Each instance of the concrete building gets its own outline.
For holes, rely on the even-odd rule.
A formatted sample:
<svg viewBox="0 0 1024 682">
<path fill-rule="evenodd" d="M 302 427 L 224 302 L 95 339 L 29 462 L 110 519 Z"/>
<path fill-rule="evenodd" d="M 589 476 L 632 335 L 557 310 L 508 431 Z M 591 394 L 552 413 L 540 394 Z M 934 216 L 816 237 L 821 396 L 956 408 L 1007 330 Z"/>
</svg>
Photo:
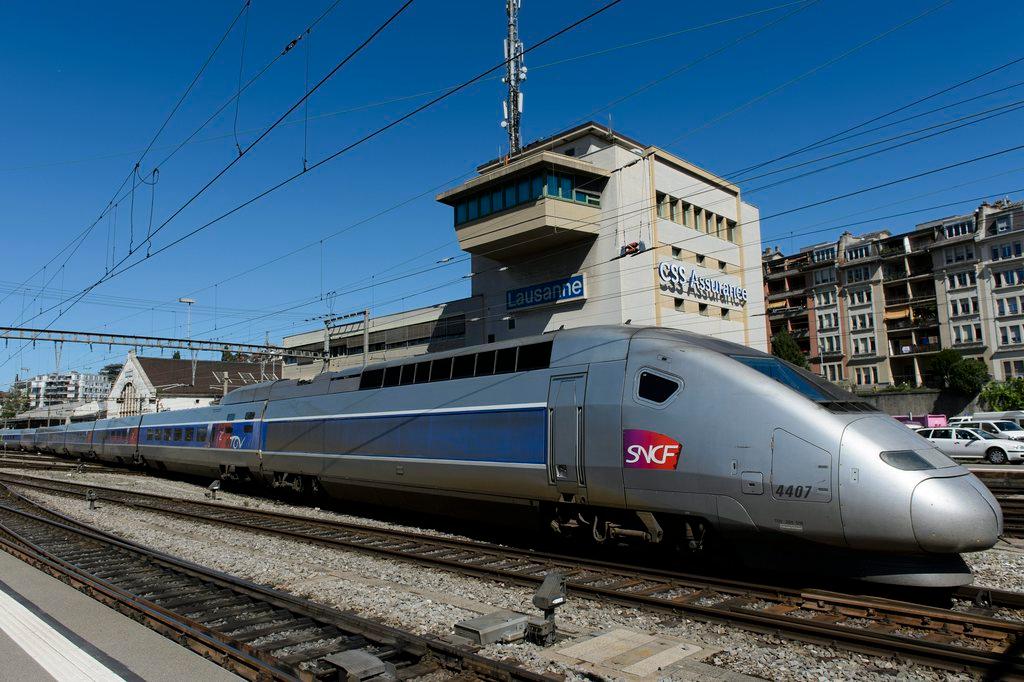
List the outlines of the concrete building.
<svg viewBox="0 0 1024 682">
<path fill-rule="evenodd" d="M 454 229 L 462 249 L 471 254 L 471 297 L 371 321 L 370 359 L 525 336 L 567 326 L 633 323 L 691 330 L 763 350 L 767 349 L 758 210 L 742 200 L 739 187 L 660 148 L 644 144 L 593 122 L 526 146 L 520 153 L 482 164 L 478 176 L 436 197 L 451 209 Z M 330 336 L 333 369 L 362 362 L 362 353 L 347 350 L 362 347 L 361 327 L 357 324 Z M 428 337 L 420 326 L 419 342 L 391 350 L 387 336 L 405 324 L 438 326 Z M 323 329 L 284 338 L 287 347 L 322 347 Z M 321 368 L 296 363 L 286 366 L 285 376 L 307 377 Z"/>
<path fill-rule="evenodd" d="M 145 413 L 208 406 L 232 389 L 243 385 L 281 378 L 280 363 L 265 364 L 244 362 L 196 361 L 195 380 L 193 381 L 192 360 L 138 356 L 131 350 L 123 367 L 106 397 L 106 411 L 108 417 L 130 416 Z"/>
<path fill-rule="evenodd" d="M 68 371 L 70 372 L 55 372 L 36 376 L 28 381 L 28 394 L 31 409 L 72 402 L 101 400 L 105 398 L 110 388 L 110 384 L 106 377 L 96 374 Z"/>
<path fill-rule="evenodd" d="M 810 331 L 804 347 L 813 370 L 832 380 L 864 388 L 901 384 L 926 385 L 932 382 L 930 359 L 943 348 L 955 348 L 965 357 L 984 361 L 995 380 L 1024 374 L 1024 202 L 983 203 L 975 212 L 921 223 L 912 230 L 894 235 L 885 230 L 856 236 L 846 232 L 836 242 L 812 245 L 789 257 L 767 248 L 762 255 L 769 310 L 766 325 L 769 337 L 784 328 L 798 338 L 804 326 Z"/>
</svg>

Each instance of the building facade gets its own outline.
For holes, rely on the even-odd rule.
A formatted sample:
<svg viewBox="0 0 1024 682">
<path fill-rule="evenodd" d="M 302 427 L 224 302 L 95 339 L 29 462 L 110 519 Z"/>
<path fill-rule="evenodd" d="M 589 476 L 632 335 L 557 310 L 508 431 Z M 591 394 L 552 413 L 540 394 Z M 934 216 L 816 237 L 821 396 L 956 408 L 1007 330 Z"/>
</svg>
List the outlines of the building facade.
<svg viewBox="0 0 1024 682">
<path fill-rule="evenodd" d="M 478 176 L 436 197 L 450 209 L 460 248 L 471 254 L 471 296 L 466 299 L 371 321 L 370 359 L 507 339 L 537 334 L 563 327 L 603 324 L 655 325 L 690 330 L 763 350 L 767 350 L 758 209 L 742 200 L 739 187 L 658 147 L 646 145 L 592 122 L 529 145 L 515 155 L 482 164 Z M 390 350 L 386 336 L 402 325 L 401 315 L 431 317 L 440 330 L 414 344 Z M 331 369 L 362 362 L 360 325 L 331 336 L 331 356 L 338 345 L 361 350 L 331 359 Z M 285 338 L 288 347 L 322 347 L 323 329 Z M 295 363 L 285 367 L 286 377 L 305 377 L 321 368 Z M 458 335 L 447 327 L 454 316 L 462 316 Z"/>
<path fill-rule="evenodd" d="M 71 371 L 69 372 L 55 372 L 36 376 L 26 382 L 31 409 L 73 402 L 105 400 L 110 388 L 110 381 L 103 375 Z"/>
<path fill-rule="evenodd" d="M 281 370 L 279 363 L 269 362 L 264 364 L 243 362 L 196 361 L 194 374 L 192 360 L 138 356 L 131 350 L 124 365 L 104 399 L 107 417 L 122 417 L 154 412 L 209 406 L 232 389 L 245 385 L 280 378 Z"/>
<path fill-rule="evenodd" d="M 768 249 L 762 253 L 768 310 L 766 329 L 770 337 L 784 328 L 800 341 L 799 332 L 806 326 L 808 339 L 802 344 L 813 370 L 832 380 L 860 388 L 896 385 L 918 386 L 932 384 L 931 358 L 942 349 L 954 348 L 964 356 L 985 362 L 992 377 L 998 380 L 1024 374 L 1024 203 L 1006 201 L 980 205 L 976 211 L 919 224 L 911 231 L 895 234 L 885 231 L 856 235 L 845 233 L 836 242 L 811 245 L 792 257 Z M 798 266 L 804 269 L 803 278 L 795 271 Z"/>
</svg>

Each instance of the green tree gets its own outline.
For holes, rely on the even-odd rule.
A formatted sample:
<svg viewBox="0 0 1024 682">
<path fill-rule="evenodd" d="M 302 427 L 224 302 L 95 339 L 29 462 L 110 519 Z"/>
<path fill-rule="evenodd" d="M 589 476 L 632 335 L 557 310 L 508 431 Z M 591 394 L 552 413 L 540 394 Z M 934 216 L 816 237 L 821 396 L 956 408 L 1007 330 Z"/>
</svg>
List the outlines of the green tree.
<svg viewBox="0 0 1024 682">
<path fill-rule="evenodd" d="M 950 382 L 954 368 L 958 366 L 964 361 L 960 353 L 952 349 L 944 349 L 934 356 L 930 364 L 930 369 L 933 376 L 933 381 L 938 388 L 946 388 L 950 387 Z"/>
<path fill-rule="evenodd" d="M 991 382 L 982 389 L 979 400 L 990 409 L 994 411 L 1015 410 L 1024 409 L 1024 378 L 1012 378 L 1002 382 Z"/>
<path fill-rule="evenodd" d="M 981 361 L 974 359 L 965 359 L 951 367 L 949 374 L 949 387 L 953 390 L 966 396 L 973 396 L 978 394 L 990 379 L 986 365 Z"/>
<path fill-rule="evenodd" d="M 792 336 L 787 330 L 783 329 L 774 335 L 771 340 L 772 353 L 777 357 L 803 368 L 808 368 L 808 360 Z"/>
<path fill-rule="evenodd" d="M 230 351 L 222 351 L 221 357 L 221 361 L 226 362 L 238 361 L 240 358 L 238 354 L 231 353 Z"/>
<path fill-rule="evenodd" d="M 172 359 L 179 360 L 181 359 L 181 355 L 180 351 L 176 350 L 172 355 Z"/>
<path fill-rule="evenodd" d="M 27 411 L 29 407 L 29 399 L 26 391 L 14 388 L 7 392 L 0 403 L 0 417 L 7 419 L 11 418 L 20 413 Z"/>
</svg>

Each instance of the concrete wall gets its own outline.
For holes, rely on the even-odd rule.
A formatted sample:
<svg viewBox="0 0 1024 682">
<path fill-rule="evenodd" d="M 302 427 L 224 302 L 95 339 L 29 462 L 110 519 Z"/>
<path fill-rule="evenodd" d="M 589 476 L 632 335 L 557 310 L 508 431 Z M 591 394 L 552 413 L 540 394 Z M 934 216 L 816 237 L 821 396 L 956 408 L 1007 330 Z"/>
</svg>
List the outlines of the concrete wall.
<svg viewBox="0 0 1024 682">
<path fill-rule="evenodd" d="M 977 404 L 976 399 L 970 400 L 959 394 L 947 391 L 925 389 L 904 393 L 881 393 L 858 394 L 859 398 L 873 405 L 889 415 L 902 415 L 945 414 L 950 417 L 972 413 L 981 409 Z"/>
</svg>

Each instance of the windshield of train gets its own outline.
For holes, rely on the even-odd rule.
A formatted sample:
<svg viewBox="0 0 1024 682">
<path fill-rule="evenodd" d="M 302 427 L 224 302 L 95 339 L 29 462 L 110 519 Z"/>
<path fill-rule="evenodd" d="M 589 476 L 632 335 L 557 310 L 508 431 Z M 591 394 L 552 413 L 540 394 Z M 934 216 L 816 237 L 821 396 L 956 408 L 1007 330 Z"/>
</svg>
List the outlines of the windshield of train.
<svg viewBox="0 0 1024 682">
<path fill-rule="evenodd" d="M 836 399 L 835 391 L 830 391 L 819 383 L 824 381 L 814 376 L 776 358 L 771 357 L 730 356 L 735 360 L 785 385 L 811 400 L 820 401 Z"/>
</svg>

